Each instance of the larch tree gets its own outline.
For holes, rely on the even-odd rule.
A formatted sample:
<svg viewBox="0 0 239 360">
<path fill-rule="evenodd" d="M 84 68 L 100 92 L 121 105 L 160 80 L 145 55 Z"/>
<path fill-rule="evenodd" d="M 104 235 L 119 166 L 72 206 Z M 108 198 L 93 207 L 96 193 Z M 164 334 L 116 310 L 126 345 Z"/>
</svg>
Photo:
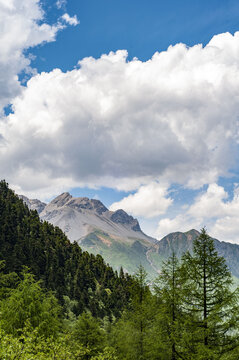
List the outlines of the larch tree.
<svg viewBox="0 0 239 360">
<path fill-rule="evenodd" d="M 223 354 L 232 351 L 235 346 L 238 335 L 238 313 L 237 291 L 233 292 L 231 288 L 233 282 L 231 274 L 227 267 L 224 258 L 219 256 L 215 248 L 213 239 L 209 237 L 204 227 L 199 237 L 194 241 L 193 254 L 187 252 L 182 259 L 182 271 L 184 279 L 184 284 L 182 288 L 182 293 L 184 305 L 184 310 L 187 320 L 185 329 L 185 342 L 188 346 L 188 352 L 194 354 L 194 358 L 206 360 L 211 359 L 220 359 Z"/>
</svg>

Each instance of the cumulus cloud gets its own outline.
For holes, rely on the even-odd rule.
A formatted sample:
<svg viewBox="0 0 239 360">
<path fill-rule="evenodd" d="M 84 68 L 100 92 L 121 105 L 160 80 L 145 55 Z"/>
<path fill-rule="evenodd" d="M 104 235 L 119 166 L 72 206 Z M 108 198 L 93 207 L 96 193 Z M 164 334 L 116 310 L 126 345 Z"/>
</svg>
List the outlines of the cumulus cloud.
<svg viewBox="0 0 239 360">
<path fill-rule="evenodd" d="M 67 24 L 75 26 L 79 24 L 79 20 L 78 20 L 76 15 L 75 15 L 72 17 L 70 17 L 68 13 L 66 13 L 62 15 L 62 18 Z"/>
<path fill-rule="evenodd" d="M 110 208 L 110 210 L 114 211 L 118 209 L 122 209 L 131 214 L 135 216 L 142 216 L 148 218 L 155 217 L 164 214 L 173 201 L 168 195 L 167 191 L 167 187 L 160 184 L 154 182 L 140 187 L 135 194 L 131 194 L 127 197 L 123 198 L 121 201 L 113 203 Z"/>
<path fill-rule="evenodd" d="M 206 218 L 219 217 L 225 215 L 226 209 L 232 206 L 232 202 L 226 203 L 225 201 L 228 197 L 227 193 L 222 186 L 218 186 L 218 185 L 214 183 L 209 185 L 207 191 L 201 195 L 196 198 L 195 202 L 188 211 L 188 215 L 189 214 L 194 217 Z"/>
<path fill-rule="evenodd" d="M 81 60 L 78 68 L 64 73 L 58 69 L 32 77 L 24 91 L 13 100 L 13 111 L 0 126 L 0 132 L 6 141 L 0 149 L 0 165 L 2 172 L 9 181 L 20 186 L 24 189 L 23 174 L 30 174 L 29 186 L 37 188 L 39 172 L 47 180 L 42 182 L 41 192 L 46 185 L 56 186 L 67 177 L 71 183 L 109 186 L 124 189 L 137 189 L 154 181 L 161 183 L 182 183 L 195 188 L 207 183 L 213 183 L 236 165 L 235 159 L 237 151 L 239 102 L 239 31 L 233 35 L 228 33 L 215 36 L 206 46 L 196 45 L 190 48 L 183 44 L 171 45 L 166 52 L 155 53 L 151 59 L 145 62 L 135 59 L 128 61 L 126 51 L 112 52 L 97 59 L 91 57 Z M 141 195 L 135 195 L 126 201 L 134 204 Z M 152 213 L 156 211 L 153 204 Z"/>
<path fill-rule="evenodd" d="M 57 33 L 63 26 L 61 23 L 54 25 L 50 25 L 44 22 L 44 14 L 39 2 L 39 0 L 26 0 L 22 1 L 16 0 L 0 0 L 0 21 L 1 25 L 0 46 L 0 112 L 2 111 L 3 107 L 12 102 L 14 97 L 20 93 L 21 89 L 21 85 L 18 79 L 18 74 L 22 71 L 31 71 L 30 67 L 31 59 L 24 54 L 24 51 L 29 48 L 47 42 L 54 41 Z"/>
<path fill-rule="evenodd" d="M 234 190 L 233 198 L 230 200 L 228 194 L 223 187 L 214 183 L 209 185 L 206 191 L 197 196 L 192 205 L 186 210 L 182 212 L 174 218 L 164 218 L 159 221 L 157 232 L 157 237 L 161 238 L 170 232 L 177 231 L 187 231 L 193 228 L 199 229 L 206 226 L 210 235 L 221 240 L 234 242 L 239 244 L 239 222 L 238 218 L 239 208 L 239 189 L 237 185 Z"/>
</svg>

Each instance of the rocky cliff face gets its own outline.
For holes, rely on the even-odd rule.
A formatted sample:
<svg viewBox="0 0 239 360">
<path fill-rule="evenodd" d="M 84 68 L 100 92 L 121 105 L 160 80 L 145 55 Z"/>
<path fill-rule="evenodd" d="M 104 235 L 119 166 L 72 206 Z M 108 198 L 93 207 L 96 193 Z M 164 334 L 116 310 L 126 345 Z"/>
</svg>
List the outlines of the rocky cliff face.
<svg viewBox="0 0 239 360">
<path fill-rule="evenodd" d="M 48 212 L 53 208 L 60 208 L 64 206 L 66 206 L 76 210 L 80 212 L 82 212 L 82 210 L 89 210 L 93 212 L 95 212 L 100 215 L 108 210 L 99 200 L 91 199 L 84 197 L 74 198 L 67 192 L 60 195 L 53 200 L 48 204 L 46 212 L 47 211 Z"/>
<path fill-rule="evenodd" d="M 137 232 L 141 232 L 141 229 L 139 225 L 138 220 L 127 214 L 124 210 L 120 209 L 112 213 L 112 214 L 110 217 L 110 218 L 114 223 L 121 224 L 126 224 L 130 226 L 132 230 Z"/>
</svg>

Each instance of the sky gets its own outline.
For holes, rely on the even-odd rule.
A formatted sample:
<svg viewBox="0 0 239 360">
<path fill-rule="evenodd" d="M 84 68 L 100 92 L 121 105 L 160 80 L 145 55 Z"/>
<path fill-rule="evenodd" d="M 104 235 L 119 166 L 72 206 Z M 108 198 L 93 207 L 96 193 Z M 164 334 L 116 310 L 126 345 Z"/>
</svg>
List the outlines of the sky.
<svg viewBox="0 0 239 360">
<path fill-rule="evenodd" d="M 232 0 L 191 1 L 131 0 L 24 0 L 0 0 L 0 174 L 17 193 L 47 201 L 68 190 L 73 196 L 86 196 L 99 199 L 111 210 L 121 208 L 139 219 L 143 231 L 159 239 L 172 231 L 187 231 L 193 228 L 199 229 L 205 226 L 210 234 L 220 240 L 239 243 L 239 57 L 239 2 Z"/>
</svg>

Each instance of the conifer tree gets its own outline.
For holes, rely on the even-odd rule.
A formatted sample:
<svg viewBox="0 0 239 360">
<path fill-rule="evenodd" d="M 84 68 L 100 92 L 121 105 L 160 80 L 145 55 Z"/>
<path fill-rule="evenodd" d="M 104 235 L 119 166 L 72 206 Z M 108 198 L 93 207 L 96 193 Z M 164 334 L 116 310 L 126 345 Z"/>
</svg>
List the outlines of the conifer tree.
<svg viewBox="0 0 239 360">
<path fill-rule="evenodd" d="M 188 251 L 183 257 L 182 269 L 184 276 L 183 296 L 185 312 L 188 320 L 186 324 L 186 336 L 185 341 L 188 345 L 188 353 L 195 354 L 193 358 L 206 360 L 211 359 L 220 359 L 223 353 L 228 353 L 235 347 L 238 334 L 237 328 L 239 311 L 238 312 L 237 292 L 231 292 L 232 277 L 225 263 L 224 258 L 220 257 L 215 249 L 213 239 L 209 237 L 204 228 L 203 228 L 200 235 L 194 242 L 193 252 L 192 256 Z"/>
</svg>

